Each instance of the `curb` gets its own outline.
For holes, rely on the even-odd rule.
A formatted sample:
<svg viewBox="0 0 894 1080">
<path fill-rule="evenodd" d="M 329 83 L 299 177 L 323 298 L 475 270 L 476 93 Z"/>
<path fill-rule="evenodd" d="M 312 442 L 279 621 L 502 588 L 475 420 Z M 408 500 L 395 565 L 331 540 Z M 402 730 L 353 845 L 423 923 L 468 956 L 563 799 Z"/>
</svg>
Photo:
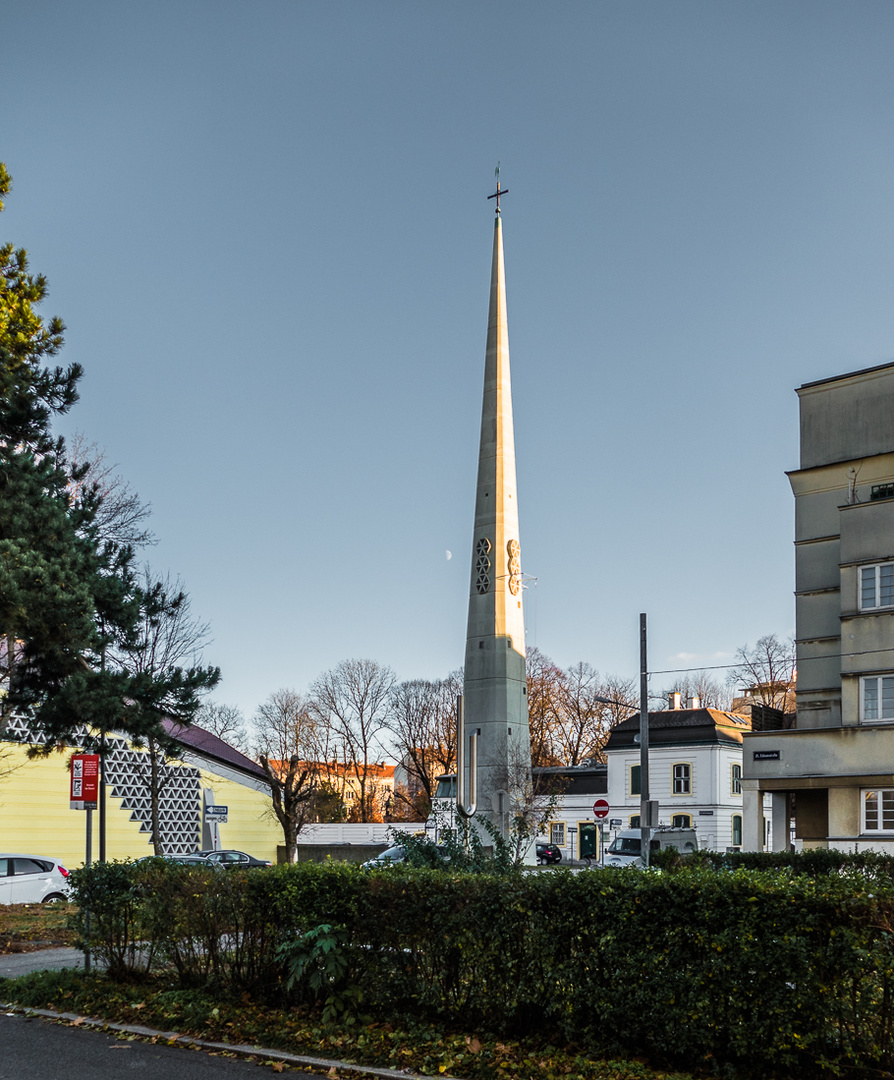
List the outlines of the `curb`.
<svg viewBox="0 0 894 1080">
<path fill-rule="evenodd" d="M 50 1010 L 0 1003 L 0 1009 L 7 1012 L 69 1022 L 78 1021 L 80 1027 L 89 1027 L 147 1038 L 156 1038 L 170 1045 L 213 1051 L 223 1051 L 247 1058 L 260 1056 L 268 1060 L 279 1061 L 288 1064 L 325 1070 L 335 1069 L 379 1077 L 385 1080 L 435 1080 L 430 1074 L 372 1066 L 367 1066 L 330 1059 L 293 1054 L 282 1050 L 252 1046 L 247 1044 L 222 1043 L 179 1034 L 175 1032 L 164 1032 L 139 1025 L 129 1025 L 89 1018 L 76 1013 L 62 1013 Z M 442 1073 L 437 1080 L 461 1080 Z"/>
</svg>

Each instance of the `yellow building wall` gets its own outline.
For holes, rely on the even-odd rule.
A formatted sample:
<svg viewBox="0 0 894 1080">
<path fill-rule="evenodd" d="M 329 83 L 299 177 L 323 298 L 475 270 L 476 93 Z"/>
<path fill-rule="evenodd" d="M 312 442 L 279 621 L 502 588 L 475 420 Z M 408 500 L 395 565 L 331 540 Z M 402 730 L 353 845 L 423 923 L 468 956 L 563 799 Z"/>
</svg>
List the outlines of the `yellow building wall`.
<svg viewBox="0 0 894 1080">
<path fill-rule="evenodd" d="M 23 853 L 55 858 L 71 869 L 85 864 L 87 812 L 69 809 L 69 762 L 72 751 L 28 761 L 26 747 L 16 743 L 0 743 L 0 853 Z M 200 785 L 214 792 L 214 802 L 229 806 L 228 823 L 219 826 L 220 846 L 243 850 L 254 856 L 275 862 L 277 845 L 282 843 L 282 830 L 272 813 L 270 796 L 200 768 Z M 121 810 L 121 799 L 106 793 L 106 857 L 110 860 L 136 859 L 153 853 L 149 831 L 141 831 L 140 822 L 131 819 L 131 810 Z M 99 813 L 97 809 L 92 814 L 92 859 L 97 860 L 99 852 Z M 196 851 L 203 845 L 200 824 L 196 830 Z"/>
<path fill-rule="evenodd" d="M 212 789 L 214 803 L 228 806 L 228 822 L 218 826 L 220 848 L 232 848 L 244 851 L 258 858 L 267 859 L 273 863 L 277 862 L 277 845 L 283 845 L 283 832 L 272 810 L 272 802 L 269 793 L 260 792 L 205 770 L 200 770 L 202 789 Z"/>
</svg>

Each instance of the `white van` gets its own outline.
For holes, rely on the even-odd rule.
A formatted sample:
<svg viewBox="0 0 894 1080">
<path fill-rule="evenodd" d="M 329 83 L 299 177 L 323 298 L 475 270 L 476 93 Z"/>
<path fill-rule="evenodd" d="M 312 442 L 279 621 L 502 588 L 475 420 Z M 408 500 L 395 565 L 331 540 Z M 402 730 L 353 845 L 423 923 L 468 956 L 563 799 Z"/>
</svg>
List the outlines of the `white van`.
<svg viewBox="0 0 894 1080">
<path fill-rule="evenodd" d="M 605 852 L 604 866 L 620 867 L 633 865 L 642 866 L 641 832 L 639 828 L 620 831 Z M 650 852 L 671 848 L 687 855 L 698 850 L 698 843 L 695 830 L 691 828 L 658 827 L 652 830 Z"/>
</svg>

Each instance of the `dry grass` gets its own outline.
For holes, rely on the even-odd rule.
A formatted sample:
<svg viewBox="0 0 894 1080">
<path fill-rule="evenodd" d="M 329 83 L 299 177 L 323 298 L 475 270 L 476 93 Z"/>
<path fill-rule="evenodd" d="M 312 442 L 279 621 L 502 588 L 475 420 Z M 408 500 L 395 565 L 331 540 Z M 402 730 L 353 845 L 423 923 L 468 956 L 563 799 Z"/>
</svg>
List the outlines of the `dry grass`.
<svg viewBox="0 0 894 1080">
<path fill-rule="evenodd" d="M 22 952 L 42 948 L 73 945 L 76 934 L 67 926 L 72 907 L 66 903 L 26 904 L 0 905 L 0 953 Z"/>
</svg>

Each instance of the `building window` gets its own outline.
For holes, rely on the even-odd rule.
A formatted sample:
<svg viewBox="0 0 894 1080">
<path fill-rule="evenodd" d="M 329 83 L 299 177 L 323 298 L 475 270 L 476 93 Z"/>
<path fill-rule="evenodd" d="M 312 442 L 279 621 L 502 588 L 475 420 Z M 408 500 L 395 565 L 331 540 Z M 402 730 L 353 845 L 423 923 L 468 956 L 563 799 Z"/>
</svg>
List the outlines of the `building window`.
<svg viewBox="0 0 894 1080">
<path fill-rule="evenodd" d="M 860 568 L 860 585 L 859 606 L 861 610 L 874 608 L 894 606 L 894 561 L 873 566 L 865 566 Z"/>
<path fill-rule="evenodd" d="M 864 815 L 863 832 L 894 832 L 894 789 L 863 790 L 863 809 Z"/>
<path fill-rule="evenodd" d="M 630 816 L 629 821 L 629 828 L 640 828 L 640 814 Z"/>
<path fill-rule="evenodd" d="M 741 795 L 742 791 L 741 783 L 742 777 L 742 766 L 739 764 L 732 764 L 731 769 L 731 795 Z"/>
<path fill-rule="evenodd" d="M 685 814 L 677 814 L 672 817 L 672 827 L 677 828 L 688 828 L 692 827 L 692 819 L 691 815 Z"/>
<path fill-rule="evenodd" d="M 743 820 L 742 815 L 737 814 L 732 816 L 732 846 L 737 847 L 741 847 L 742 843 L 742 824 Z"/>
<path fill-rule="evenodd" d="M 557 846 L 565 846 L 566 839 L 565 822 L 552 822 L 550 825 L 550 843 Z"/>
<path fill-rule="evenodd" d="M 673 795 L 687 795 L 691 794 L 691 765 L 687 763 L 678 763 L 673 765 Z"/>
<path fill-rule="evenodd" d="M 641 765 L 632 765 L 630 768 L 630 795 L 641 795 Z"/>
<path fill-rule="evenodd" d="M 861 720 L 870 722 L 877 721 L 894 720 L 894 675 L 865 676 L 861 680 Z"/>
</svg>

